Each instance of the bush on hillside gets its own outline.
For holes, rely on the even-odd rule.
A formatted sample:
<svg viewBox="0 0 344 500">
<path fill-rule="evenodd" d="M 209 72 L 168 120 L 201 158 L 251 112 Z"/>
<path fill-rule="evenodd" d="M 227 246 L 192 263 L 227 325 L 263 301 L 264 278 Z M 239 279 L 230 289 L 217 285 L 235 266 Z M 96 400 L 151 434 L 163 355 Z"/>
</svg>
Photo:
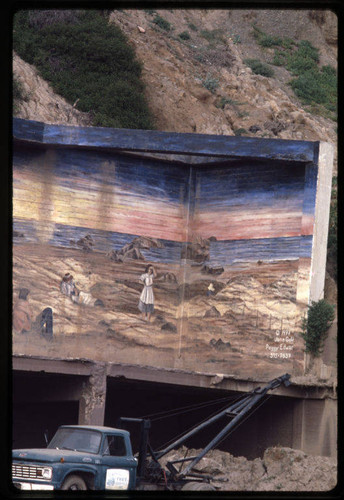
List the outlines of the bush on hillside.
<svg viewBox="0 0 344 500">
<path fill-rule="evenodd" d="M 17 113 L 19 108 L 18 104 L 23 101 L 27 101 L 28 97 L 24 90 L 22 83 L 14 76 L 13 81 L 12 91 L 13 105 L 13 113 L 15 114 Z"/>
<path fill-rule="evenodd" d="M 38 11 L 19 11 L 14 17 L 13 47 L 20 57 L 37 68 L 42 77 L 49 82 L 54 90 L 72 104 L 78 100 L 77 109 L 92 114 L 94 125 L 124 128 L 136 128 L 149 129 L 153 128 L 153 123 L 144 95 L 144 87 L 141 81 L 141 65 L 137 59 L 125 36 L 118 27 L 110 23 L 100 10 L 76 11 Z"/>
<path fill-rule="evenodd" d="M 313 301 L 309 307 L 307 318 L 304 319 L 302 323 L 302 331 L 301 335 L 305 342 L 305 351 L 317 356 L 321 354 L 328 331 L 335 317 L 334 306 L 328 303 L 323 299 L 317 302 Z"/>
<path fill-rule="evenodd" d="M 187 31 L 183 31 L 185 32 L 182 32 L 178 35 L 180 39 L 181 38 L 183 40 L 189 40 L 191 38 L 189 33 Z"/>
<path fill-rule="evenodd" d="M 337 106 L 337 80 L 336 71 L 331 66 L 323 66 L 321 70 L 317 68 L 306 71 L 290 82 L 290 84 L 296 94 L 304 103 L 309 104 L 315 103 L 324 105 L 329 111 L 336 112 Z"/>
<path fill-rule="evenodd" d="M 337 193 L 337 177 L 333 177 L 332 184 L 329 225 L 328 238 L 327 265 L 328 269 L 333 278 L 337 281 L 337 246 L 338 224 L 338 216 Z"/>
<path fill-rule="evenodd" d="M 290 38 L 282 38 L 266 34 L 257 26 L 253 23 L 253 34 L 256 39 L 258 44 L 264 47 L 274 47 L 274 54 L 272 62 L 275 66 L 283 66 L 294 75 L 294 79 L 290 83 L 293 90 L 303 103 L 311 106 L 310 111 L 335 120 L 337 108 L 337 74 L 335 69 L 330 66 L 319 67 L 319 49 L 315 47 L 307 40 L 295 41 Z"/>
<path fill-rule="evenodd" d="M 171 24 L 165 19 L 159 15 L 156 15 L 156 16 L 153 21 L 156 25 L 157 25 L 162 29 L 166 31 L 170 31 L 171 27 Z"/>
<path fill-rule="evenodd" d="M 268 77 L 272 77 L 274 74 L 274 72 L 270 66 L 262 62 L 257 59 L 245 59 L 244 62 L 246 65 L 252 69 L 253 73 Z"/>
</svg>

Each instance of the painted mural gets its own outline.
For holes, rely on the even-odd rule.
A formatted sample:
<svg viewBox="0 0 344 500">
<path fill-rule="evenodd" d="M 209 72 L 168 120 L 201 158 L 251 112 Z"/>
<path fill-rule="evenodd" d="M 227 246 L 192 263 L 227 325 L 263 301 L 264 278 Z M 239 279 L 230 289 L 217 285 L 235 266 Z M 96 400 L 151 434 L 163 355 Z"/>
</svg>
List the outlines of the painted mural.
<svg viewBox="0 0 344 500">
<path fill-rule="evenodd" d="M 14 354 L 37 355 L 66 359 L 80 358 L 236 375 L 269 377 L 287 371 L 294 374 L 302 374 L 303 352 L 300 325 L 308 300 L 316 183 L 315 167 L 279 162 L 234 162 L 208 166 L 191 166 L 153 159 L 71 148 L 41 149 L 22 146 L 14 152 L 13 189 L 13 348 Z"/>
</svg>

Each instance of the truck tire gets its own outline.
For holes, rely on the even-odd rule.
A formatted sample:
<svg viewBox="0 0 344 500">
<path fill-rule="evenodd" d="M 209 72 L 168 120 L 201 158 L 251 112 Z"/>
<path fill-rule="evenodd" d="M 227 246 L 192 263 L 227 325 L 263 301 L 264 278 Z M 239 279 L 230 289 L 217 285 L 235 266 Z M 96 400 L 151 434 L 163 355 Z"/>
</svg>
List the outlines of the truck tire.
<svg viewBox="0 0 344 500">
<path fill-rule="evenodd" d="M 76 475 L 72 475 L 68 477 L 67 477 L 63 484 L 61 488 L 61 490 L 87 490 L 87 487 L 85 482 L 80 476 Z"/>
<path fill-rule="evenodd" d="M 211 484 L 204 482 L 188 482 L 180 489 L 183 491 L 215 491 L 215 489 Z"/>
</svg>

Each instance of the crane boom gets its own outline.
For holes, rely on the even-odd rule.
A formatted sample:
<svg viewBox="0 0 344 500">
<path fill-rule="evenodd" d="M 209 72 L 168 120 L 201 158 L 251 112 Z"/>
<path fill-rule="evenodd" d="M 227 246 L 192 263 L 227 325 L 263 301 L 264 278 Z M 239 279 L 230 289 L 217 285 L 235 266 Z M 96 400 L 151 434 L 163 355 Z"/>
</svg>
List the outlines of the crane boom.
<svg viewBox="0 0 344 500">
<path fill-rule="evenodd" d="M 231 405 L 214 416 L 210 418 L 187 433 L 179 439 L 170 444 L 167 448 L 156 454 L 156 458 L 160 458 L 177 446 L 183 443 L 186 439 L 199 432 L 204 428 L 224 416 L 232 417 L 232 419 L 208 444 L 197 456 L 192 459 L 191 463 L 181 471 L 177 471 L 172 464 L 190 461 L 190 459 L 185 459 L 167 462 L 167 466 L 171 473 L 178 476 L 180 478 L 187 475 L 197 463 L 231 431 L 239 424 L 242 420 L 263 398 L 269 390 L 277 388 L 282 384 L 286 386 L 290 385 L 290 374 L 285 374 L 280 377 L 276 378 L 271 381 L 263 388 L 257 387 L 242 399 Z"/>
</svg>

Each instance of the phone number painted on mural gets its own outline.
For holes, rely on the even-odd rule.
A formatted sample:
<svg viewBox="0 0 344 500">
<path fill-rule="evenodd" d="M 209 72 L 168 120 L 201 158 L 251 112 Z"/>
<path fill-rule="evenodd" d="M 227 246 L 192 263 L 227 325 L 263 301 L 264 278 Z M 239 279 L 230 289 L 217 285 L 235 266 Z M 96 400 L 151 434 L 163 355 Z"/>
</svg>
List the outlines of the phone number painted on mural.
<svg viewBox="0 0 344 500">
<path fill-rule="evenodd" d="M 292 353 L 294 345 L 294 337 L 289 330 L 276 330 L 275 335 L 274 342 L 275 346 L 268 343 L 266 345 L 266 349 L 268 352 L 270 358 L 276 358 L 283 359 L 291 358 Z"/>
</svg>

